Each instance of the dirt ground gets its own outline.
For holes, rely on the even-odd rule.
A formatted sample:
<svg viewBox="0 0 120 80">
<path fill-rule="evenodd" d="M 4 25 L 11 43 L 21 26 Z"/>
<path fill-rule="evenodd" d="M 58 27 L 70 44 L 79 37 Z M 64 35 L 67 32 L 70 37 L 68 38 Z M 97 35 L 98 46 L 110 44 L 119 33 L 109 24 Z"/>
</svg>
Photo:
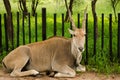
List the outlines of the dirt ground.
<svg viewBox="0 0 120 80">
<path fill-rule="evenodd" d="M 106 75 L 93 72 L 86 72 L 77 74 L 76 77 L 72 78 L 55 78 L 46 76 L 42 76 L 32 77 L 33 76 L 25 77 L 11 77 L 10 78 L 9 73 L 5 73 L 2 69 L 1 67 L 0 70 L 0 80 L 120 80 L 120 74 L 116 74 Z"/>
</svg>

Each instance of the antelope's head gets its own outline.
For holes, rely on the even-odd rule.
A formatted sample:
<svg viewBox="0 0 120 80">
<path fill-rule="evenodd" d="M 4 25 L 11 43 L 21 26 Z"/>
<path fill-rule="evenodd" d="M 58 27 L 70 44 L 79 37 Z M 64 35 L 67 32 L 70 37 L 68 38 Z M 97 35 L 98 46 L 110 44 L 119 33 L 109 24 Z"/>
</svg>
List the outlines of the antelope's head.
<svg viewBox="0 0 120 80">
<path fill-rule="evenodd" d="M 69 29 L 70 34 L 72 34 L 72 45 L 74 45 L 75 49 L 76 47 L 79 52 L 83 52 L 84 50 L 85 38 L 86 32 L 85 28 L 86 24 L 85 26 L 86 22 L 86 16 L 87 6 L 84 12 L 84 18 L 82 22 L 82 26 L 83 27 L 79 28 L 76 27 L 71 15 L 71 13 L 68 7 L 67 7 L 69 15 L 70 22 L 72 23 L 72 29 L 74 30 Z"/>
<path fill-rule="evenodd" d="M 78 48 L 76 49 L 80 51 L 78 52 L 83 52 L 84 50 L 85 38 L 85 34 L 86 34 L 84 30 L 81 28 L 82 29 L 78 29 L 76 28 L 75 30 L 71 30 L 69 29 L 70 34 L 72 34 L 72 45 L 76 48 Z"/>
</svg>

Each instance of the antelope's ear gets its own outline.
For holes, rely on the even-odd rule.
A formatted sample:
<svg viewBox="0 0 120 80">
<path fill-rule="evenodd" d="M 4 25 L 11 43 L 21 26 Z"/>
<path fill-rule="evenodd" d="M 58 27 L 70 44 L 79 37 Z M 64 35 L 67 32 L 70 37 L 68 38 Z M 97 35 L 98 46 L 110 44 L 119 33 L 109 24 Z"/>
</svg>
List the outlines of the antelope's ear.
<svg viewBox="0 0 120 80">
<path fill-rule="evenodd" d="M 73 36 L 74 32 L 74 31 L 70 29 L 68 29 L 70 34 L 72 34 Z"/>
</svg>

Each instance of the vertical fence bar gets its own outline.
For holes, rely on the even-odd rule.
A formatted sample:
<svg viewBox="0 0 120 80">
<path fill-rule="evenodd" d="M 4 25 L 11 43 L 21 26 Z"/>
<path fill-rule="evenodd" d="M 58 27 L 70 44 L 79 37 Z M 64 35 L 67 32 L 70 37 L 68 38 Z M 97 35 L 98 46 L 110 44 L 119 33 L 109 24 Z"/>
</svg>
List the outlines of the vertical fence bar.
<svg viewBox="0 0 120 80">
<path fill-rule="evenodd" d="M 96 25 L 95 16 L 94 19 L 94 47 L 93 54 L 96 55 L 96 38 L 97 40 L 96 35 L 96 27 L 95 23 Z M 96 12 L 94 15 L 96 16 Z"/>
<path fill-rule="evenodd" d="M 42 8 L 42 39 L 45 40 L 46 38 L 46 8 Z"/>
<path fill-rule="evenodd" d="M 120 64 L 120 12 L 118 15 L 118 43 L 117 47 L 118 53 L 118 60 Z"/>
<path fill-rule="evenodd" d="M 1 17 L 1 13 L 0 15 L 0 55 L 2 51 L 2 22 L 1 21 L 2 21 Z"/>
<path fill-rule="evenodd" d="M 12 28 L 12 32 L 11 35 L 12 33 L 11 38 L 13 39 L 11 39 L 12 51 L 14 48 L 14 31 L 13 33 L 14 29 L 15 28 Z M 12 12 L 10 16 L 11 16 L 11 23 L 13 19 Z M 11 25 L 12 26 L 13 26 L 12 22 Z"/>
<path fill-rule="evenodd" d="M 8 51 L 8 41 L 7 28 L 7 23 L 6 18 L 6 14 L 4 14 L 4 21 L 5 33 L 5 41 L 6 47 L 6 51 Z"/>
<path fill-rule="evenodd" d="M 112 62 L 112 56 L 113 58 L 112 53 L 112 14 L 109 14 L 109 49 L 110 59 Z"/>
<path fill-rule="evenodd" d="M 64 36 L 64 14 L 62 14 L 62 36 Z"/>
<path fill-rule="evenodd" d="M 13 26 L 12 31 L 12 51 L 14 48 L 14 27 L 12 23 L 11 22 L 11 26 Z M 13 17 L 11 12 L 11 21 L 13 21 Z"/>
<path fill-rule="evenodd" d="M 103 51 L 104 47 L 104 14 L 102 14 L 102 28 L 101 33 L 102 31 L 101 36 L 101 47 Z"/>
<path fill-rule="evenodd" d="M 55 33 L 57 33 L 57 29 L 55 28 L 57 28 L 56 21 L 56 12 L 54 15 L 54 36 L 58 35 Z"/>
<path fill-rule="evenodd" d="M 30 17 L 30 13 L 28 13 L 28 22 L 29 34 L 29 43 L 31 43 L 31 24 Z"/>
<path fill-rule="evenodd" d="M 37 33 L 37 13 L 35 13 L 35 42 L 39 41 L 38 40 L 38 39 L 37 36 L 38 38 Z"/>
<path fill-rule="evenodd" d="M 17 48 L 19 45 L 19 26 L 20 28 L 19 21 L 19 12 L 17 12 Z"/>
<path fill-rule="evenodd" d="M 24 23 L 24 16 L 25 16 L 23 12 L 23 16 L 22 19 L 23 17 L 22 22 L 22 26 L 23 38 L 23 45 L 25 45 L 25 34 Z"/>
<path fill-rule="evenodd" d="M 88 62 L 88 14 L 86 14 L 86 24 L 85 22 L 86 26 L 86 59 L 85 63 L 87 66 Z"/>
<path fill-rule="evenodd" d="M 77 16 L 78 22 L 78 28 L 80 28 L 80 14 L 78 12 L 78 18 Z"/>
</svg>

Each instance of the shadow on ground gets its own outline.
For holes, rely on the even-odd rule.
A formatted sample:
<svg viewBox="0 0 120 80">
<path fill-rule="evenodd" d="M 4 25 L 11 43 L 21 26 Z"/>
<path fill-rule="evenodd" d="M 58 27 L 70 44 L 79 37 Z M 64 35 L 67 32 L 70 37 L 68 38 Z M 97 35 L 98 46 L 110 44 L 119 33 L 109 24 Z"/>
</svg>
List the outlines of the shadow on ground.
<svg viewBox="0 0 120 80">
<path fill-rule="evenodd" d="M 93 72 L 86 72 L 77 74 L 76 77 L 72 78 L 56 78 L 45 76 L 39 76 L 35 77 L 31 76 L 25 77 L 11 77 L 10 78 L 9 73 L 4 72 L 2 68 L 0 68 L 0 80 L 120 80 L 120 74 L 114 74 L 108 75 L 100 74 Z"/>
</svg>

